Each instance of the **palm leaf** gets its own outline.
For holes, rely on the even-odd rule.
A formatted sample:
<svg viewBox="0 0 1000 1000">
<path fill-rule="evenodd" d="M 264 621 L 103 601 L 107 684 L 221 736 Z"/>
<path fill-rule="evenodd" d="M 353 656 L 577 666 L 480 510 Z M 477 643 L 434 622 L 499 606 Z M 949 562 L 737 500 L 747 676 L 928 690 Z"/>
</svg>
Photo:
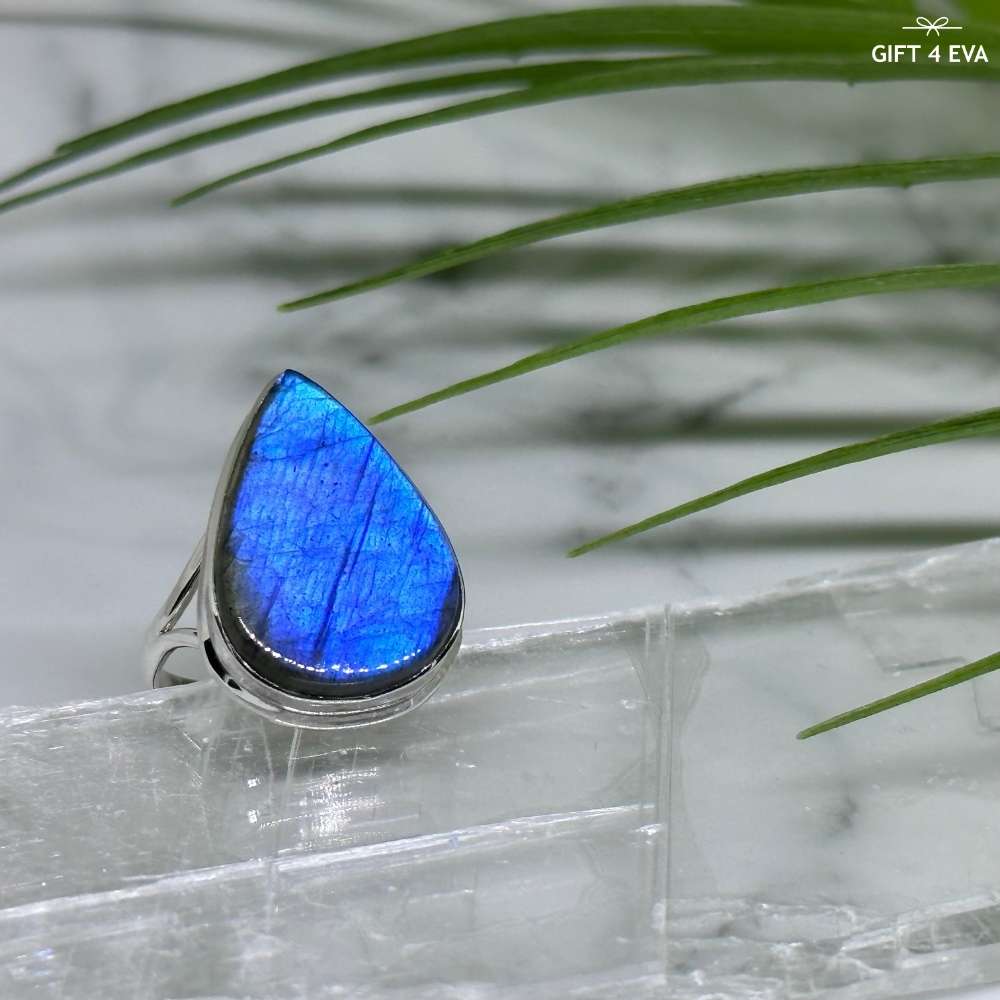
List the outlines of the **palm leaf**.
<svg viewBox="0 0 1000 1000">
<path fill-rule="evenodd" d="M 264 131 L 338 112 L 459 92 L 534 84 L 589 74 L 617 64 L 610 61 L 582 60 L 520 66 L 426 78 L 294 105 L 190 134 L 166 143 L 146 149 L 100 168 L 33 191 L 0 204 L 0 208 L 11 208 L 174 157 Z M 0 191 L 6 190 L 83 158 L 88 151 L 69 150 L 32 164 L 0 181 Z"/>
<path fill-rule="evenodd" d="M 978 18 L 985 22 L 1000 22 L 1000 10 L 994 0 L 960 0 L 958 5 L 968 17 Z"/>
<path fill-rule="evenodd" d="M 627 43 L 641 47 L 700 46 L 722 51 L 831 51 L 885 29 L 889 21 L 881 16 L 848 17 L 842 12 L 809 12 L 810 31 L 787 27 L 792 19 L 765 14 L 762 25 L 757 12 L 739 8 L 664 8 L 650 7 L 584 11 L 510 19 L 319 60 L 158 108 L 60 145 L 55 154 L 0 180 L 0 190 L 8 189 L 142 133 L 215 110 L 329 79 L 375 69 L 396 69 L 435 59 L 523 54 L 529 41 L 536 51 L 592 47 L 608 51 Z M 391 121 L 227 175 L 177 198 L 179 204 L 245 179 L 391 135 L 506 110 L 621 91 L 737 81 L 821 79 L 876 82 L 897 79 L 995 79 L 993 68 L 961 64 L 943 67 L 904 64 L 877 65 L 865 57 L 810 56 L 654 58 L 580 61 L 521 67 L 411 81 L 359 93 L 313 101 L 198 132 L 0 203 L 2 211 L 217 143 L 340 110 L 457 91 L 522 84 L 525 89 Z"/>
<path fill-rule="evenodd" d="M 818 192 L 873 187 L 909 186 L 930 183 L 1000 177 L 1000 153 L 947 158 L 900 161 L 845 166 L 794 169 L 729 178 L 656 192 L 557 215 L 438 252 L 392 270 L 283 304 L 281 311 L 292 311 L 334 301 L 399 282 L 426 276 L 502 252 L 567 235 L 643 220 L 710 208 Z"/>
<path fill-rule="evenodd" d="M 385 421 L 470 392 L 639 338 L 679 332 L 722 320 L 863 296 L 948 288 L 980 286 L 1000 282 L 1000 264 L 932 265 L 766 289 L 711 300 L 673 309 L 526 356 L 508 365 L 458 382 L 380 413 L 372 418 L 373 423 Z M 623 529 L 626 534 L 617 533 L 600 540 L 600 544 L 637 532 Z"/>
<path fill-rule="evenodd" d="M 949 66 L 949 76 L 942 76 L 933 65 L 901 63 L 883 66 L 866 59 L 831 57 L 710 57 L 637 59 L 628 67 L 581 76 L 505 94 L 470 101 L 365 128 L 336 139 L 239 170 L 199 186 L 179 196 L 173 204 L 185 204 L 232 185 L 343 150 L 404 133 L 511 110 L 598 95 L 669 87 L 756 81 L 841 80 L 845 82 L 883 82 L 895 79 L 919 79 L 948 80 L 997 78 L 998 72 L 991 67 L 984 73 L 982 66 L 961 64 Z"/>
<path fill-rule="evenodd" d="M 136 153 L 103 167 L 0 201 L 0 211 L 6 211 L 211 145 L 334 111 L 464 89 L 491 87 L 534 79 L 551 80 L 508 93 L 470 101 L 368 127 L 323 144 L 256 165 L 199 186 L 174 200 L 181 205 L 241 181 L 325 155 L 411 131 L 504 111 L 603 94 L 635 90 L 762 80 L 827 80 L 880 82 L 895 79 L 982 79 L 982 67 L 955 65 L 947 76 L 935 74 L 932 67 L 907 64 L 879 66 L 868 61 L 825 56 L 801 57 L 700 57 L 696 56 L 559 63 L 431 78 L 298 105 L 202 131 Z M 0 191 L 85 155 L 71 150 L 30 166 L 0 183 Z"/>
<path fill-rule="evenodd" d="M 58 146 L 59 152 L 103 149 L 157 128 L 174 125 L 190 118 L 298 89 L 364 73 L 393 71 L 422 64 L 462 59 L 517 58 L 540 52 L 646 50 L 683 50 L 722 53 L 780 53 L 864 51 L 898 28 L 898 17 L 863 11 L 820 10 L 810 8 L 775 10 L 720 6 L 647 6 L 598 8 L 503 19 L 315 60 L 170 103 L 82 135 Z M 985 26 L 977 30 L 985 42 L 1000 40 L 1000 32 Z"/>
<path fill-rule="evenodd" d="M 832 8 L 858 9 L 871 8 L 870 0 L 744 0 L 748 3 L 761 6 L 790 6 Z M 908 13 L 914 11 L 914 5 L 913 0 L 881 0 L 880 7 L 885 10 L 893 9 Z"/>
<path fill-rule="evenodd" d="M 895 453 L 966 438 L 1000 433 L 1000 407 L 926 424 L 888 434 L 863 442 L 835 448 L 758 474 L 674 507 L 578 546 L 570 551 L 570 556 L 577 556 L 616 541 L 621 540 L 755 492 L 831 469 Z M 991 281 L 1000 281 L 1000 267 L 992 266 L 995 274 Z"/>
</svg>

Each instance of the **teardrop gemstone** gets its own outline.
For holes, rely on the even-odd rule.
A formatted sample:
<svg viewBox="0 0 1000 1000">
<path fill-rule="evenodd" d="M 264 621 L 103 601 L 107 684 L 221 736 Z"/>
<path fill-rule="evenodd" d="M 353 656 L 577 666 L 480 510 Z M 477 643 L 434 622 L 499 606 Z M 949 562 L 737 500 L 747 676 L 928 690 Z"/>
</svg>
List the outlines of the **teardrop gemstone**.
<svg viewBox="0 0 1000 1000">
<path fill-rule="evenodd" d="M 458 562 L 443 527 L 412 482 L 368 429 L 347 409 L 313 381 L 287 370 L 267 390 L 239 445 L 218 514 L 212 576 L 218 620 L 228 642 L 254 674 L 281 689 L 314 698 L 362 697 L 380 694 L 403 685 L 436 663 L 450 644 L 461 622 L 463 594 Z"/>
</svg>

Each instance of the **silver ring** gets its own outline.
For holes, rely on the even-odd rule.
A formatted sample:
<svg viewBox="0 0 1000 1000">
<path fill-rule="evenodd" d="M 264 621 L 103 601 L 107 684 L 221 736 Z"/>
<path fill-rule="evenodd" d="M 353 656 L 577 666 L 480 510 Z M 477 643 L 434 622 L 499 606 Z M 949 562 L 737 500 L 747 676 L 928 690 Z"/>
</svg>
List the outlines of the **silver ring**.
<svg viewBox="0 0 1000 1000">
<path fill-rule="evenodd" d="M 366 725 L 390 719 L 423 703 L 440 683 L 460 646 L 465 591 L 458 562 L 446 532 L 421 494 L 377 439 L 350 411 L 317 384 L 294 371 L 284 371 L 264 389 L 233 442 L 220 477 L 206 531 L 149 629 L 143 654 L 146 682 L 156 688 L 193 680 L 165 669 L 168 658 L 179 648 L 196 647 L 213 675 L 248 707 L 280 724 L 319 729 Z M 180 619 L 196 595 L 197 627 L 179 627 Z"/>
</svg>

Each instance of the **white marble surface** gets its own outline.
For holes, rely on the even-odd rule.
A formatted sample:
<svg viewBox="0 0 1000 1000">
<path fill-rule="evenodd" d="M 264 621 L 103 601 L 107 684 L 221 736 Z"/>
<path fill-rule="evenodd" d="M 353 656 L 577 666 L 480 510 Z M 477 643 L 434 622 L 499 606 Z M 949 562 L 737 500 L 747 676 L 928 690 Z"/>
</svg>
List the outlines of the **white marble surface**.
<svg viewBox="0 0 1000 1000">
<path fill-rule="evenodd" d="M 764 85 L 628 95 L 486 119 L 354 150 L 176 212 L 163 208 L 166 197 L 224 168 L 382 116 L 349 114 L 178 161 L 3 218 L 0 250 L 3 590 L 0 702 L 44 703 L 132 690 L 141 630 L 198 537 L 226 444 L 262 383 L 283 366 L 299 367 L 363 415 L 562 338 L 702 298 L 808 276 L 998 255 L 993 182 L 898 191 L 844 193 L 699 214 L 561 241 L 443 279 L 406 285 L 292 317 L 274 313 L 275 302 L 406 259 L 423 248 L 484 233 L 579 202 L 758 168 L 996 148 L 1000 125 L 984 92 L 971 85 L 905 83 L 875 87 Z M 1000 378 L 995 291 L 850 302 L 768 317 L 669 342 L 637 344 L 575 362 L 385 425 L 384 438 L 428 494 L 453 536 L 467 573 L 470 625 L 536 620 L 767 586 L 789 576 L 893 552 L 996 533 L 996 442 L 983 441 L 900 456 L 791 485 L 577 561 L 562 558 L 569 544 L 771 464 L 919 420 L 996 403 Z M 248 1 L 212 4 L 102 4 L 112 14 L 203 18 L 285 31 L 269 39 L 40 25 L 37 16 L 79 10 L 46 3 L 0 25 L 0 80 L 8 99 L 0 126 L 1 165 L 13 168 L 48 150 L 54 141 L 157 102 L 298 60 L 330 36 L 345 46 L 516 9 L 515 4 L 351 5 Z M 435 198 L 456 185 L 469 199 Z"/>
</svg>

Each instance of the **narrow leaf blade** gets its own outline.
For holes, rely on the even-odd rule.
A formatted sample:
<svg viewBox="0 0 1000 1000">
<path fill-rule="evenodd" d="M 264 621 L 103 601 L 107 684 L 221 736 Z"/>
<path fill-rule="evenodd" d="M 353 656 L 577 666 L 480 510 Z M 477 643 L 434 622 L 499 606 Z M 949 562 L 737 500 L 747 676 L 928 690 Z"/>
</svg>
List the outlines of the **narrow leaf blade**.
<svg viewBox="0 0 1000 1000">
<path fill-rule="evenodd" d="M 734 177 L 646 194 L 554 216 L 438 252 L 380 274 L 322 291 L 280 305 L 280 311 L 295 311 L 378 289 L 398 282 L 412 280 L 518 248 L 569 235 L 649 219 L 724 206 L 812 193 L 856 188 L 901 186 L 996 177 L 1000 176 L 1000 154 L 982 155 L 789 170 Z"/>
<path fill-rule="evenodd" d="M 166 104 L 80 136 L 61 145 L 56 152 L 95 150 L 204 114 L 353 75 L 396 70 L 424 63 L 479 58 L 517 58 L 540 52 L 625 49 L 730 52 L 863 51 L 898 27 L 894 17 L 875 12 L 803 10 L 798 18 L 792 11 L 715 6 L 635 6 L 583 9 L 502 19 L 314 60 Z M 1000 40 L 1000 32 L 992 38 L 981 33 L 984 42 Z"/>
<path fill-rule="evenodd" d="M 797 739 L 804 740 L 877 714 L 971 680 L 1000 668 L 1000 651 L 929 680 L 833 717 L 822 722 L 808 727 L 797 734 Z"/>
<path fill-rule="evenodd" d="M 926 424 L 881 436 L 864 442 L 842 446 L 757 474 L 718 490 L 679 505 L 572 549 L 568 555 L 577 556 L 606 545 L 759 491 L 835 468 L 905 451 L 977 436 L 1000 434 L 1000 407 Z"/>
<path fill-rule="evenodd" d="M 0 211 L 33 203 L 45 198 L 204 148 L 235 140 L 264 131 L 343 111 L 454 93 L 491 89 L 502 89 L 563 80 L 604 70 L 606 66 L 626 65 L 631 61 L 580 60 L 522 66 L 417 79 L 384 87 L 301 103 L 196 132 L 140 151 L 101 167 L 0 202 Z M 68 151 L 30 165 L 0 182 L 0 192 L 81 159 L 87 152 Z"/>
<path fill-rule="evenodd" d="M 175 199 L 175 204 L 184 204 L 231 185 L 364 144 L 413 131 L 522 108 L 606 94 L 671 87 L 744 82 L 807 80 L 841 80 L 847 82 L 887 82 L 894 79 L 933 79 L 941 82 L 973 78 L 981 81 L 1000 78 L 1000 69 L 971 64 L 950 65 L 944 76 L 936 65 L 901 63 L 880 66 L 869 59 L 828 57 L 693 57 L 647 58 L 633 60 L 632 65 L 463 103 L 383 123 L 225 175 L 185 193 Z"/>
<path fill-rule="evenodd" d="M 623 326 L 614 327 L 560 346 L 528 355 L 508 365 L 458 382 L 375 415 L 371 422 L 380 422 L 422 409 L 433 404 L 579 357 L 643 337 L 670 334 L 723 320 L 862 296 L 986 285 L 1000 282 L 1000 264 L 961 264 L 957 265 L 933 265 L 767 289 L 714 299 L 666 311 Z"/>
</svg>

